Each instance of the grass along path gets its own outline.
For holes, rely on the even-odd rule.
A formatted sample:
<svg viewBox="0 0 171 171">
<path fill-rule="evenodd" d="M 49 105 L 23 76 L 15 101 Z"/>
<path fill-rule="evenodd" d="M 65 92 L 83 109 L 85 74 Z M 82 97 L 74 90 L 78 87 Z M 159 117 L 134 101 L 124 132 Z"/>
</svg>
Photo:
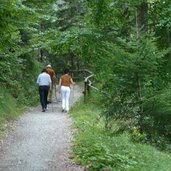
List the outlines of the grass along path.
<svg viewBox="0 0 171 171">
<path fill-rule="evenodd" d="M 74 156 L 74 160 L 79 163 L 86 166 L 88 171 L 150 171 L 171 171 L 171 154 L 164 153 L 159 151 L 153 147 L 149 145 L 134 143 L 131 140 L 129 134 L 126 133 L 122 134 L 116 134 L 114 130 L 108 130 L 104 129 L 104 123 L 103 119 L 97 120 L 101 111 L 95 104 L 91 103 L 85 104 L 81 101 L 75 106 L 71 113 L 71 114 L 75 121 L 73 126 L 77 129 L 77 134 L 75 135 L 74 142 L 75 145 L 73 149 Z"/>
</svg>

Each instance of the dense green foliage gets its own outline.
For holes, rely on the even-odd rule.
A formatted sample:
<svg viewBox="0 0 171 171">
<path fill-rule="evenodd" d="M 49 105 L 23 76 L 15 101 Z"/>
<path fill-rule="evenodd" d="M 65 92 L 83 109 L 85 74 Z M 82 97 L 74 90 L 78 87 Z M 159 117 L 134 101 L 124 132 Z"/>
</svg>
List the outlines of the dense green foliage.
<svg viewBox="0 0 171 171">
<path fill-rule="evenodd" d="M 171 161 L 171 156 L 166 153 L 158 151 L 155 148 L 148 145 L 144 145 L 137 143 L 132 143 L 130 134 L 126 130 L 124 133 L 120 133 L 119 130 L 121 126 L 120 121 L 113 121 L 113 127 L 109 130 L 104 129 L 105 122 L 104 118 L 99 118 L 99 113 L 100 115 L 102 109 L 99 106 L 99 100 L 97 104 L 97 97 L 93 98 L 85 105 L 82 100 L 72 109 L 71 116 L 73 117 L 74 123 L 73 125 L 76 130 L 76 135 L 74 139 L 74 145 L 73 152 L 74 160 L 80 164 L 85 165 L 87 169 L 91 171 L 96 170 L 100 171 L 101 170 L 112 171 L 116 170 L 125 171 L 149 171 L 153 170 L 158 171 L 169 171 L 171 166 L 170 159 Z"/>
<path fill-rule="evenodd" d="M 112 120 L 120 118 L 127 120 L 132 120 L 132 126 L 125 129 L 132 129 L 134 126 L 138 132 L 143 135 L 144 133 L 147 135 L 144 140 L 159 142 L 158 139 L 163 139 L 164 136 L 169 142 L 171 138 L 170 133 L 171 120 L 169 110 L 170 100 L 163 101 L 169 96 L 168 92 L 170 88 L 170 32 L 169 27 L 170 19 L 166 16 L 171 8 L 171 3 L 168 1 L 129 1 L 112 1 L 103 0 L 99 1 L 89 1 L 87 8 L 88 10 L 85 27 L 90 29 L 93 31 L 93 35 L 89 36 L 84 35 L 84 49 L 87 49 L 83 55 L 87 59 L 89 66 L 94 72 L 99 83 L 99 87 L 103 93 L 101 97 L 104 109 L 103 114 L 106 118 L 106 126 L 111 128 Z M 156 20 L 156 13 L 160 16 Z M 155 98 L 156 105 L 153 104 Z M 161 123 L 165 123 L 164 127 Z"/>
<path fill-rule="evenodd" d="M 36 82 L 37 77 L 41 70 L 49 63 L 51 63 L 53 68 L 56 70 L 57 76 L 59 75 L 65 66 L 72 67 L 73 69 L 79 67 L 79 59 L 75 56 L 80 54 L 73 49 L 79 49 L 80 52 L 81 47 L 77 48 L 79 42 L 77 39 L 80 33 L 79 29 L 80 25 L 80 21 L 86 11 L 81 4 L 82 2 L 70 0 L 66 2 L 62 0 L 61 1 L 51 0 L 42 1 L 20 0 L 11 0 L 9 1 L 1 1 L 0 4 L 0 34 L 1 38 L 0 43 L 0 68 L 1 72 L 0 77 L 0 89 L 8 91 L 4 94 L 1 94 L 2 103 L 0 103 L 0 118 L 4 121 L 14 117 L 16 109 L 28 105 L 36 105 L 38 101 L 38 90 Z M 7 103 L 5 96 L 11 102 L 11 103 Z M 12 106 L 13 102 L 16 104 Z M 8 112 L 13 110 L 15 112 Z"/>
<path fill-rule="evenodd" d="M 0 14 L 1 18 L 1 23 L 2 27 L 0 27 L 1 36 L 0 49 L 0 67 L 1 73 L 0 80 L 1 84 L 9 90 L 9 93 L 21 103 L 25 104 L 26 103 L 35 102 L 34 98 L 33 94 L 35 94 L 35 76 L 38 72 L 38 62 L 35 57 L 35 51 L 31 47 L 31 33 L 33 37 L 32 27 L 29 25 L 33 22 L 36 22 L 36 18 L 32 14 L 36 15 L 34 10 L 25 6 L 19 1 L 13 0 L 15 1 L 0 1 L 1 10 Z M 33 97 L 31 100 L 30 97 Z M 38 42 L 33 42 L 36 43 Z"/>
</svg>

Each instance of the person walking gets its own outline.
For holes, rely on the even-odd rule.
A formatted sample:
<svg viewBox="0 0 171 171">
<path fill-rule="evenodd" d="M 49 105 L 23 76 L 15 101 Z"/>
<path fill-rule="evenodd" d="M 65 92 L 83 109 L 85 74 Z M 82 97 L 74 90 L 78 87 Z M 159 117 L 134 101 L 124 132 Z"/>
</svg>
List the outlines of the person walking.
<svg viewBox="0 0 171 171">
<path fill-rule="evenodd" d="M 49 64 L 46 66 L 47 72 L 50 76 L 51 80 L 51 89 L 49 89 L 48 96 L 48 103 L 52 103 L 53 89 L 54 86 L 56 86 L 56 78 L 55 71 L 53 70 L 51 65 Z"/>
<path fill-rule="evenodd" d="M 69 110 L 69 102 L 70 92 L 70 88 L 71 84 L 75 84 L 75 83 L 72 78 L 69 74 L 69 70 L 67 67 L 65 70 L 64 68 L 64 73 L 60 78 L 58 86 L 59 87 L 58 90 L 59 88 L 59 93 L 61 93 L 62 101 L 62 112 L 67 112 L 68 114 Z"/>
<path fill-rule="evenodd" d="M 47 70 L 45 69 L 43 69 L 41 75 L 40 73 L 37 79 L 37 84 L 39 85 L 39 89 L 40 101 L 42 108 L 42 112 L 45 112 L 47 108 L 47 100 L 48 92 L 51 88 L 51 79 L 49 75 L 48 73 L 47 75 Z"/>
</svg>

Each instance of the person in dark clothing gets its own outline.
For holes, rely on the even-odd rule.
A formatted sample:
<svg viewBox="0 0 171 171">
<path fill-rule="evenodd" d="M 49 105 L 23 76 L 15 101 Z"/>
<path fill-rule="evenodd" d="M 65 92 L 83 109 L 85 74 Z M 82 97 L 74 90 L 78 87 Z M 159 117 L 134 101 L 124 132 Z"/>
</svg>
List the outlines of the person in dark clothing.
<svg viewBox="0 0 171 171">
<path fill-rule="evenodd" d="M 49 74 L 47 74 L 47 70 L 45 69 L 43 69 L 41 74 L 38 76 L 37 81 L 38 86 L 39 84 L 39 89 L 40 101 L 42 108 L 42 112 L 45 112 L 47 108 L 47 99 L 49 88 L 51 91 L 51 79 Z"/>
</svg>

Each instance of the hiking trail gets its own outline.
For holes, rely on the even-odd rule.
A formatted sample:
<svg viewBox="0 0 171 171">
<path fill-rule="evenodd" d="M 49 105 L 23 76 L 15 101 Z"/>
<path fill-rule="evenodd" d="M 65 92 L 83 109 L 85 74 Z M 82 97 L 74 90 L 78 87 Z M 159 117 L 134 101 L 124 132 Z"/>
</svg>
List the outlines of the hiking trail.
<svg viewBox="0 0 171 171">
<path fill-rule="evenodd" d="M 61 113 L 61 102 L 59 102 L 60 97 L 58 93 L 57 103 L 56 101 L 48 105 L 48 110 L 42 113 L 40 105 L 37 107 L 31 108 L 16 120 L 12 124 L 13 129 L 10 129 L 6 132 L 4 137 L 0 144 L 0 171 L 84 171 L 83 167 L 77 165 L 70 159 L 70 155 L 72 144 L 73 132 L 71 127 L 72 121 L 68 113 Z M 70 107 L 78 100 L 81 95 L 82 90 L 76 85 L 71 89 L 70 102 Z"/>
</svg>

